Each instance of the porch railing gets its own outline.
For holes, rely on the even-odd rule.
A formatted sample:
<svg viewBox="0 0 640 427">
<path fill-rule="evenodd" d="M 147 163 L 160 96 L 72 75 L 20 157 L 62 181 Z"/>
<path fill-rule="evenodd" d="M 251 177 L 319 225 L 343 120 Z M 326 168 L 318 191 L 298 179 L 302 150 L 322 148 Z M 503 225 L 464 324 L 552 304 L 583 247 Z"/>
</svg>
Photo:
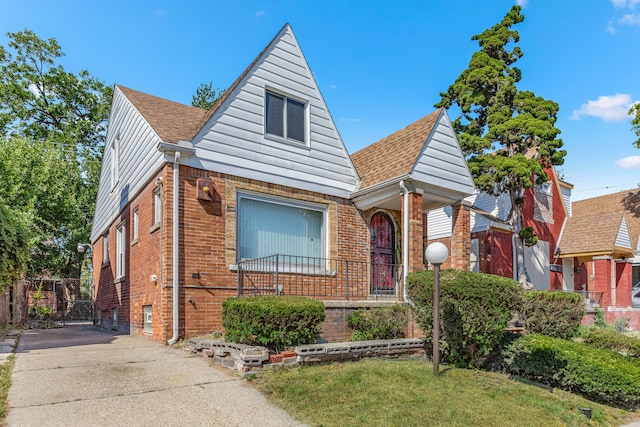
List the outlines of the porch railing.
<svg viewBox="0 0 640 427">
<path fill-rule="evenodd" d="M 244 260 L 238 263 L 238 277 L 237 290 L 238 296 L 249 295 L 296 295 L 331 300 L 353 300 L 387 296 L 398 297 L 402 282 L 402 265 L 394 264 L 377 264 L 361 261 L 296 256 L 279 254 L 255 259 Z"/>
<path fill-rule="evenodd" d="M 592 291 L 578 290 L 568 290 L 568 292 L 574 292 L 583 295 L 586 307 L 591 309 L 600 307 L 602 303 L 603 292 Z"/>
</svg>

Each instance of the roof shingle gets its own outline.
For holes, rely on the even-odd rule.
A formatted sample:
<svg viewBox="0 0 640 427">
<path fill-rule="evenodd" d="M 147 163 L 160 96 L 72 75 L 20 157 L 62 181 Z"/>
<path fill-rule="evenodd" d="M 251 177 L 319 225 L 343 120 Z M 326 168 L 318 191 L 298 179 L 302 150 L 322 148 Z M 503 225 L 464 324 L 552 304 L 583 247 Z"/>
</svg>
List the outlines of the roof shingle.
<svg viewBox="0 0 640 427">
<path fill-rule="evenodd" d="M 118 85 L 117 87 L 135 107 L 163 141 L 171 143 L 176 143 L 181 140 L 190 141 L 207 111 L 197 107 L 189 106 L 124 87 Z"/>
<path fill-rule="evenodd" d="M 361 190 L 403 175 L 410 173 L 427 140 L 440 116 L 442 109 L 438 109 L 432 113 L 396 132 L 362 149 L 351 155 L 352 161 L 361 179 Z"/>
</svg>

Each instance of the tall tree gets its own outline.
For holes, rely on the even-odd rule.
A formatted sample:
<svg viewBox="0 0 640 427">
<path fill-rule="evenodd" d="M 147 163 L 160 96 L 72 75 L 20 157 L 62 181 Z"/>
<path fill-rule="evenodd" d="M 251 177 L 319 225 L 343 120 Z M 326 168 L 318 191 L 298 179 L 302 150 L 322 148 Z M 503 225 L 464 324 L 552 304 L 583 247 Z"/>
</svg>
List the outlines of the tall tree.
<svg viewBox="0 0 640 427">
<path fill-rule="evenodd" d="M 225 92 L 225 90 L 217 89 L 213 89 L 212 82 L 207 83 L 201 83 L 196 90 L 196 93 L 192 97 L 192 106 L 198 107 L 207 110 L 209 110 L 216 102 Z"/>
<path fill-rule="evenodd" d="M 480 45 L 480 50 L 473 54 L 467 69 L 462 72 L 446 92 L 441 93 L 441 101 L 435 106 L 448 108 L 455 105 L 462 113 L 453 122 L 476 185 L 480 190 L 497 196 L 504 193 L 508 194 L 511 202 L 511 209 L 508 220 L 512 224 L 516 237 L 517 275 L 523 286 L 527 286 L 524 258 L 524 244 L 532 245 L 537 240 L 530 227 L 522 228 L 522 208 L 525 190 L 548 180 L 544 167 L 563 164 L 566 151 L 561 149 L 563 145 L 562 140 L 556 137 L 561 132 L 555 125 L 559 107 L 555 102 L 538 97 L 532 92 L 519 90 L 517 84 L 522 79 L 521 71 L 513 65 L 524 55 L 518 45 L 519 33 L 511 28 L 524 20 L 520 6 L 514 6 L 498 24 L 471 38 Z"/>
<path fill-rule="evenodd" d="M 7 33 L 9 40 L 7 46 L 0 46 L 0 137 L 4 138 L 4 144 L 14 145 L 20 143 L 22 148 L 37 157 L 57 156 L 57 164 L 60 168 L 50 165 L 47 173 L 60 178 L 60 187 L 42 193 L 35 187 L 28 188 L 22 196 L 32 201 L 31 191 L 40 196 L 34 201 L 38 241 L 29 263 L 30 273 L 78 277 L 82 258 L 76 252 L 77 242 L 86 242 L 89 238 L 107 122 L 113 88 L 106 85 L 83 70 L 76 74 L 65 70 L 59 61 L 64 55 L 56 39 L 40 39 L 33 31 L 25 30 L 17 33 Z M 21 164 L 18 153 L 3 149 L 0 162 Z M 34 178 L 29 184 L 38 185 L 38 180 Z"/>
<path fill-rule="evenodd" d="M 632 105 L 628 114 L 632 116 L 632 129 L 636 132 L 637 140 L 633 143 L 636 147 L 640 149 L 640 103 L 635 103 L 637 104 Z"/>
</svg>

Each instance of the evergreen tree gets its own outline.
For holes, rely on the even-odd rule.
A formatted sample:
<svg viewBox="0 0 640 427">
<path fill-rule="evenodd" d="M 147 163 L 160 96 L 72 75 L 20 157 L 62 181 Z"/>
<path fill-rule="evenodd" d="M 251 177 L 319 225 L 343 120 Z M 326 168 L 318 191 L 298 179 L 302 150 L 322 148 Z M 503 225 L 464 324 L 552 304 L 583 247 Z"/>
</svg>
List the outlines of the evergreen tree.
<svg viewBox="0 0 640 427">
<path fill-rule="evenodd" d="M 537 240 L 530 227 L 522 228 L 522 208 L 525 190 L 548 180 L 544 167 L 562 164 L 566 151 L 561 149 L 563 144 L 557 137 L 560 132 L 555 126 L 559 107 L 555 102 L 538 97 L 532 92 L 519 90 L 517 84 L 521 79 L 521 71 L 513 65 L 524 55 L 518 45 L 519 33 L 511 28 L 524 20 L 520 6 L 514 6 L 498 24 L 471 38 L 480 45 L 480 50 L 473 54 L 467 69 L 462 72 L 446 92 L 441 93 L 441 101 L 435 106 L 448 108 L 456 105 L 462 114 L 452 122 L 478 189 L 497 196 L 504 193 L 508 194 L 511 202 L 511 211 L 508 219 L 516 235 L 517 274 L 521 283 L 526 286 L 526 274 L 524 262 L 524 244 L 533 245 Z"/>
</svg>

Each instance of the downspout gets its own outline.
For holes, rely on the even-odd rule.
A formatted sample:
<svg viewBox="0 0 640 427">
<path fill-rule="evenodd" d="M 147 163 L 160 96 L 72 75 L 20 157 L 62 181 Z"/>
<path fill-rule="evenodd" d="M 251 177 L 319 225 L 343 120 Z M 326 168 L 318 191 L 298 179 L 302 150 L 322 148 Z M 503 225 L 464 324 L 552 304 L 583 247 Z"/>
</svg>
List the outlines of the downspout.
<svg viewBox="0 0 640 427">
<path fill-rule="evenodd" d="M 173 171 L 173 237 L 172 260 L 173 258 L 172 273 L 173 301 L 173 336 L 168 342 L 169 345 L 173 345 L 179 340 L 179 282 L 178 278 L 179 268 L 179 170 L 180 152 L 176 150 L 174 154 Z"/>
<path fill-rule="evenodd" d="M 399 182 L 400 187 L 403 191 L 403 202 L 404 206 L 403 219 L 403 301 L 410 302 L 407 296 L 406 279 L 408 274 L 409 254 L 409 192 L 404 183 L 404 179 Z"/>
</svg>

